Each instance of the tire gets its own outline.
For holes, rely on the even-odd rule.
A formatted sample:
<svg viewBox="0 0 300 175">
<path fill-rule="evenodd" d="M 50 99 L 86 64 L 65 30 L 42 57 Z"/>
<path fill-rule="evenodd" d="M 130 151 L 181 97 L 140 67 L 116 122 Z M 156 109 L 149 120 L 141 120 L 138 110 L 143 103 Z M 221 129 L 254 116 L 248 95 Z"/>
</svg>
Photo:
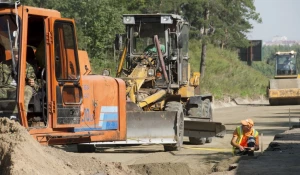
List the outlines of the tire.
<svg viewBox="0 0 300 175">
<path fill-rule="evenodd" d="M 77 144 L 77 152 L 82 153 L 92 153 L 96 151 L 96 148 L 94 144 Z"/>
<path fill-rule="evenodd" d="M 203 103 L 203 117 L 206 118 L 207 118 L 211 121 L 213 121 L 212 113 L 212 109 L 210 100 L 209 99 L 205 99 Z M 206 142 L 204 143 L 212 143 L 212 137 L 208 137 L 207 139 L 206 137 Z"/>
<path fill-rule="evenodd" d="M 205 144 L 206 140 L 207 139 L 203 137 L 199 138 L 193 137 L 189 137 L 189 140 L 191 144 L 196 145 L 201 145 Z"/>
<path fill-rule="evenodd" d="M 212 114 L 212 110 L 211 103 L 209 99 L 205 99 L 203 102 L 202 109 L 202 118 L 207 118 L 211 121 L 213 121 Z"/>
<path fill-rule="evenodd" d="M 165 111 L 177 111 L 176 125 L 175 130 L 177 143 L 175 144 L 164 145 L 164 150 L 167 151 L 180 151 L 181 148 L 183 144 L 184 128 L 184 116 L 182 104 L 179 102 L 168 102 L 165 107 Z"/>
<path fill-rule="evenodd" d="M 209 99 L 205 99 L 205 100 L 201 102 L 196 105 L 197 104 L 190 105 L 192 104 L 188 105 L 187 114 L 188 116 L 200 118 L 206 118 L 210 119 L 211 122 L 212 120 L 212 112 L 211 103 Z"/>
<path fill-rule="evenodd" d="M 202 112 L 201 113 L 200 118 L 204 118 L 210 120 L 208 121 L 213 121 L 212 113 L 212 109 L 210 100 L 209 99 L 205 99 L 202 103 L 202 105 L 198 105 L 198 106 L 197 110 Z M 189 140 L 191 144 L 196 145 L 202 145 L 206 143 L 211 143 L 212 141 L 212 137 L 204 138 L 206 137 L 195 138 L 197 137 L 189 137 Z M 198 108 L 201 107 L 201 109 Z"/>
</svg>

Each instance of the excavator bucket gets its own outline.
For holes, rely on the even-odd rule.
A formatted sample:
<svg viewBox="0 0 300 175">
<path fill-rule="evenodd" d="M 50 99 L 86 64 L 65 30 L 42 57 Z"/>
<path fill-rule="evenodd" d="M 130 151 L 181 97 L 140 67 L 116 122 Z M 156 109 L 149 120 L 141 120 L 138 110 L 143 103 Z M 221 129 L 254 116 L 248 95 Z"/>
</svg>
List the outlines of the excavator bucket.
<svg viewBox="0 0 300 175">
<path fill-rule="evenodd" d="M 147 143 L 173 144 L 177 142 L 176 139 L 176 131 L 177 111 L 145 111 L 147 112 L 141 111 L 127 111 L 127 141 L 132 143 L 134 142 L 142 144 Z"/>
</svg>

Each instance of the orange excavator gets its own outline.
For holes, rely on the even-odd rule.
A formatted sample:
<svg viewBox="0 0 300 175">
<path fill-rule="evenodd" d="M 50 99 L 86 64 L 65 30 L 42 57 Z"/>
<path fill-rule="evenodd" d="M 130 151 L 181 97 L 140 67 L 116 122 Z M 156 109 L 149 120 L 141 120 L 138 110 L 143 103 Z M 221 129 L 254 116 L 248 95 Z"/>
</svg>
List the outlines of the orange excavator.
<svg viewBox="0 0 300 175">
<path fill-rule="evenodd" d="M 2 59 L 12 61 L 11 71 L 7 73 L 13 76 L 15 83 L 13 87 L 1 84 L 0 89 L 5 95 L 0 96 L 0 117 L 8 117 L 12 115 L 14 106 L 18 107 L 17 119 L 39 143 L 48 145 L 90 143 L 118 141 L 134 141 L 140 143 L 158 143 L 164 145 L 166 150 L 178 150 L 182 144 L 183 118 L 183 111 L 148 112 L 146 114 L 141 111 L 126 111 L 126 88 L 125 81 L 118 78 L 92 74 L 87 52 L 78 50 L 74 20 L 62 18 L 59 11 L 20 5 L 18 1 L 13 3 L 0 1 L 0 44 L 4 47 L 5 55 Z M 40 88 L 29 97 L 23 92 L 28 87 L 25 74 L 28 60 L 28 46 L 34 50 L 35 57 L 31 62 L 36 65 L 36 81 Z M 81 144 L 78 151 L 84 151 L 90 144 Z M 25 102 L 26 98 L 31 98 L 27 109 Z"/>
</svg>

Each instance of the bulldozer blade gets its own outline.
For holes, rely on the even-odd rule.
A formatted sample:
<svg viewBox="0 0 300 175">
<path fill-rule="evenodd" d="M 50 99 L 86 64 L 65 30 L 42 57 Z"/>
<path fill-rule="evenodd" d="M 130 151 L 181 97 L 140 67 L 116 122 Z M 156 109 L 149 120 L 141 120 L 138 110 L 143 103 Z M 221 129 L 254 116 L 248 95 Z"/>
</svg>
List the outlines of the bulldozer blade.
<svg viewBox="0 0 300 175">
<path fill-rule="evenodd" d="M 197 119 L 185 118 L 184 123 L 184 136 L 193 137 L 198 137 L 196 138 L 205 137 L 224 137 L 226 133 L 226 127 L 219 122 L 212 122 L 202 119 Z"/>
<path fill-rule="evenodd" d="M 148 112 L 142 111 L 127 111 L 127 141 L 134 140 L 141 144 L 146 143 L 152 144 L 154 143 L 167 144 L 176 143 L 176 125 L 177 111 L 146 111 Z"/>
</svg>

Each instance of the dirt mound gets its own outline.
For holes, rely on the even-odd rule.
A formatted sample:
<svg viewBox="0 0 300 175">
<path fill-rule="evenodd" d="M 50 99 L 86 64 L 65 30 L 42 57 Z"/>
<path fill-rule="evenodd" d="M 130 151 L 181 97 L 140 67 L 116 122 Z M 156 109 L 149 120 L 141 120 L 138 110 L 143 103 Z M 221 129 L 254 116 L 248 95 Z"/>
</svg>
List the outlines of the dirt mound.
<svg viewBox="0 0 300 175">
<path fill-rule="evenodd" d="M 10 120 L 6 118 L 0 118 L 0 174 L 3 175 L 30 175 L 40 174 L 47 175 L 65 175 L 82 174 L 80 175 L 95 174 L 103 175 L 110 174 L 117 174 L 121 175 L 130 174 L 135 174 L 135 172 L 130 170 L 126 166 L 122 166 L 120 163 L 114 163 L 104 164 L 100 161 L 92 157 L 86 157 L 82 158 L 79 154 L 72 155 L 61 150 L 49 147 L 42 146 L 30 136 L 26 129 L 22 127 L 19 123 Z"/>
<path fill-rule="evenodd" d="M 29 134 L 20 124 L 10 120 L 6 118 L 0 118 L 0 149 L 1 159 L 0 174 L 37 174 L 74 174 L 74 172 L 60 161 L 57 161 L 55 157 L 45 154 L 43 150 L 41 145 L 32 138 Z"/>
</svg>

